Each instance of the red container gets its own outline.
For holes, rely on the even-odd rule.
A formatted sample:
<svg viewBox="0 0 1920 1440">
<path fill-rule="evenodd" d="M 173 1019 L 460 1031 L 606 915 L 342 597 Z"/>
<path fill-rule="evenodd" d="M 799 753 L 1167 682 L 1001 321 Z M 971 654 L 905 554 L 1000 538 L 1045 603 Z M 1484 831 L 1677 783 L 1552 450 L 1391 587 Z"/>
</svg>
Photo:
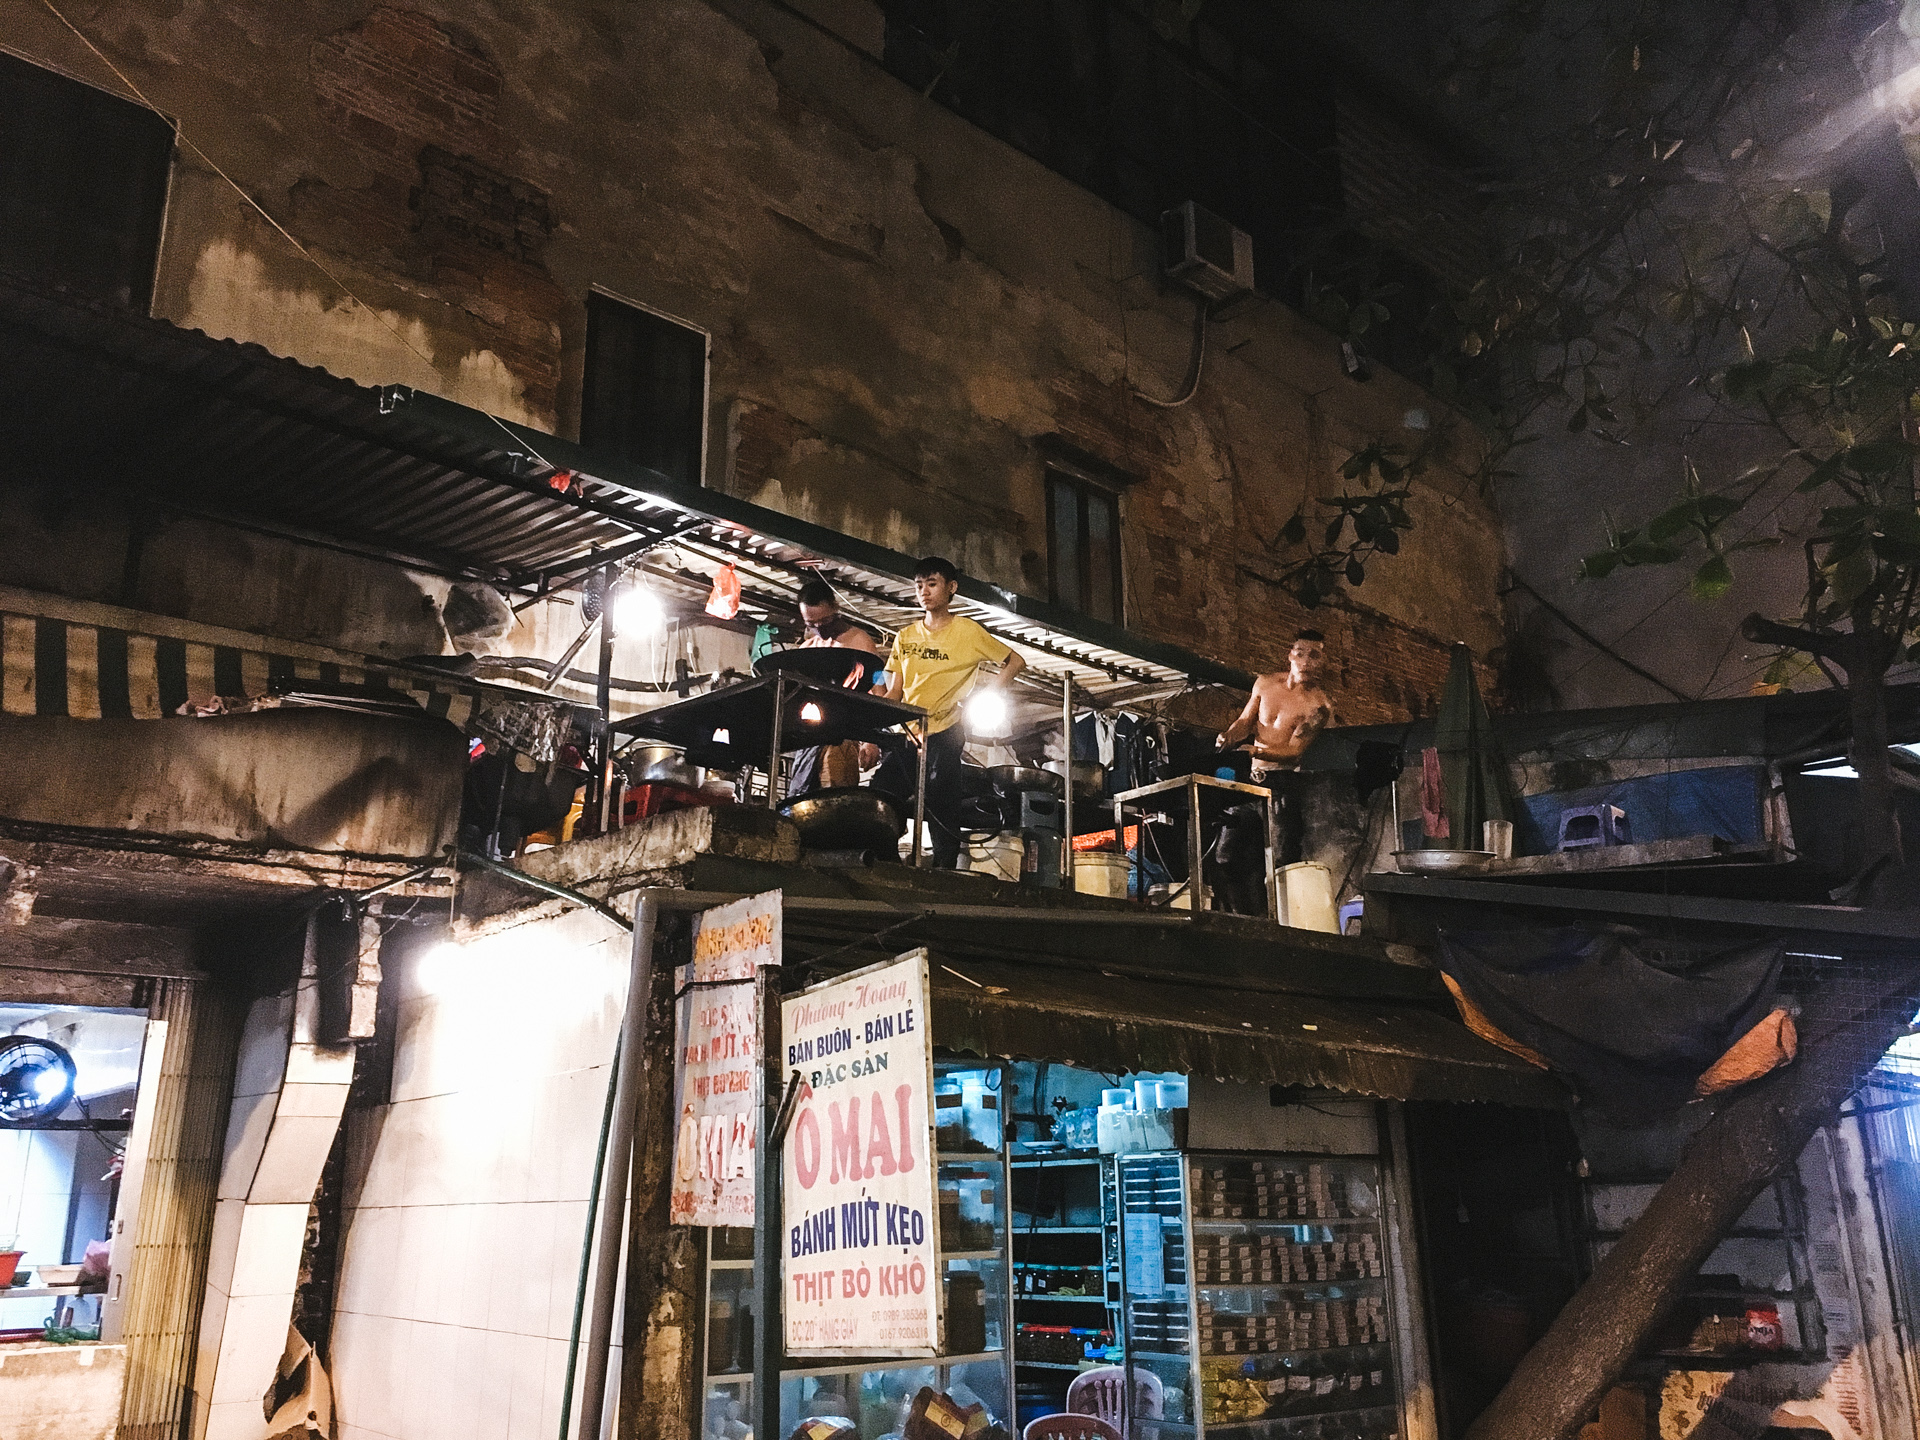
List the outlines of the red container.
<svg viewBox="0 0 1920 1440">
<path fill-rule="evenodd" d="M 25 1252 L 18 1250 L 0 1250 L 0 1290 L 12 1285 L 18 1264 Z"/>
</svg>

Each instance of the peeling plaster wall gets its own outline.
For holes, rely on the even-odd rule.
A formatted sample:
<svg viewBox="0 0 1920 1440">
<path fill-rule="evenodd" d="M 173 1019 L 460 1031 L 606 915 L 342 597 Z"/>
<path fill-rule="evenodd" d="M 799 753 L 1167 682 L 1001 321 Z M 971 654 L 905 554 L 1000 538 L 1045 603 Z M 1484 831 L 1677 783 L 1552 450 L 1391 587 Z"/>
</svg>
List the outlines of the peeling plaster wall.
<svg viewBox="0 0 1920 1440">
<path fill-rule="evenodd" d="M 1209 328 L 1204 382 L 1192 404 L 1166 411 L 1134 397 L 1178 393 L 1192 352 L 1192 297 L 1159 286 L 1154 236 L 1144 227 L 898 83 L 871 59 L 876 11 L 864 0 L 814 8 L 856 44 L 762 0 L 602 0 L 571 6 L 423 0 L 406 8 L 337 0 L 297 8 L 184 0 L 165 8 L 109 3 L 83 26 L 115 64 L 183 126 L 155 300 L 156 314 L 374 383 L 402 383 L 566 434 L 577 426 L 587 291 L 596 285 L 712 333 L 707 484 L 909 552 L 941 551 L 990 582 L 1043 596 L 1047 582 L 1041 435 L 1057 434 L 1141 478 L 1123 502 L 1128 626 L 1250 668 L 1275 667 L 1302 622 L 1330 632 L 1341 718 L 1366 723 L 1432 707 L 1445 677 L 1447 640 L 1464 639 L 1484 657 L 1502 643 L 1495 584 L 1503 558 L 1497 517 L 1465 483 L 1478 441 L 1462 427 L 1416 503 L 1416 534 L 1348 600 L 1305 619 L 1275 582 L 1286 556 L 1268 545 L 1300 502 L 1332 491 L 1346 455 L 1376 435 L 1407 441 L 1405 411 L 1440 408 L 1389 372 L 1358 385 L 1341 374 L 1334 340 L 1282 305 L 1257 297 Z M 0 0 L 8 45 L 81 78 L 116 86 L 98 59 L 28 0 Z M 417 627 L 420 590 L 382 598 L 396 624 Z M 233 577 L 202 565 L 189 588 L 217 588 Z M 214 163 L 267 210 L 271 225 L 210 167 Z"/>
</svg>

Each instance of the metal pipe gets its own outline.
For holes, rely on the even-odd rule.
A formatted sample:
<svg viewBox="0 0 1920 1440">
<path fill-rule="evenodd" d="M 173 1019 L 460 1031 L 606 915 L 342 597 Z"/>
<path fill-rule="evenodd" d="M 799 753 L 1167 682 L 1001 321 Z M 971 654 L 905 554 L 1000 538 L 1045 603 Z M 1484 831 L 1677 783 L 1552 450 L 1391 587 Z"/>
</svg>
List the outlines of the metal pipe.
<svg viewBox="0 0 1920 1440">
<path fill-rule="evenodd" d="M 1063 830 L 1063 853 L 1061 867 L 1064 888 L 1070 891 L 1075 889 L 1075 875 L 1076 853 L 1074 848 L 1072 755 L 1073 699 L 1074 681 L 1069 673 L 1061 679 L 1064 769 Z"/>
<path fill-rule="evenodd" d="M 782 990 L 777 967 L 759 966 L 755 980 L 761 1030 L 759 1134 L 755 1199 L 754 1251 L 753 1432 L 756 1437 L 777 1437 L 780 1433 L 780 1388 L 784 1356 L 781 1177 L 782 1163 L 778 1132 L 783 1100 Z"/>
<path fill-rule="evenodd" d="M 611 728 L 611 684 L 615 626 L 612 612 L 613 588 L 617 567 L 609 563 L 603 570 L 602 606 L 596 700 L 600 721 L 599 783 L 598 788 L 599 833 L 605 834 L 609 827 L 613 766 L 613 734 Z"/>
<path fill-rule="evenodd" d="M 1202 878 L 1204 849 L 1202 820 L 1200 812 L 1201 790 L 1196 777 L 1189 775 L 1187 787 L 1189 803 L 1188 843 L 1190 871 L 1187 888 L 1192 915 L 1196 918 L 1207 906 L 1208 894 Z"/>
<path fill-rule="evenodd" d="M 621 1277 L 621 1252 L 628 1221 L 628 1183 L 635 1146 L 641 1137 L 637 1118 L 642 1069 L 647 1049 L 647 1016 L 651 997 L 653 945 L 659 911 L 657 899 L 650 890 L 642 890 L 637 901 L 630 953 L 629 982 L 617 1053 L 615 1099 L 604 1159 L 603 1202 L 599 1217 L 595 1282 L 581 1402 L 580 1440 L 600 1440 L 614 1315 Z"/>
<path fill-rule="evenodd" d="M 785 683 L 783 674 L 776 673 L 773 695 L 773 710 L 771 730 L 771 747 L 767 783 L 767 809 L 775 809 L 779 803 L 778 788 L 783 737 Z"/>
<path fill-rule="evenodd" d="M 515 867 L 470 851 L 460 851 L 457 856 L 460 862 L 474 865 L 532 889 L 590 908 L 626 930 L 634 928 L 632 923 L 606 903 L 569 887 L 535 877 Z"/>
<path fill-rule="evenodd" d="M 549 692 L 567 672 L 568 667 L 593 631 L 596 622 L 591 622 L 584 626 L 559 659 L 550 664 L 548 678 L 537 688 Z M 609 691 L 612 685 L 609 676 Z"/>
<path fill-rule="evenodd" d="M 614 1064 L 607 1083 L 583 1232 L 560 1407 L 558 1440 L 568 1440 L 572 1416 L 572 1406 L 584 1313 L 589 1286 L 597 1216 L 604 1177 L 609 1134 L 616 1101 L 620 1043 L 617 1037 Z"/>
<path fill-rule="evenodd" d="M 922 853 L 922 838 L 926 831 L 926 797 L 928 756 L 931 740 L 931 732 L 927 729 L 930 717 L 922 721 L 921 742 L 918 749 L 914 826 L 912 838 L 913 866 L 918 867 L 923 866 Z"/>
</svg>

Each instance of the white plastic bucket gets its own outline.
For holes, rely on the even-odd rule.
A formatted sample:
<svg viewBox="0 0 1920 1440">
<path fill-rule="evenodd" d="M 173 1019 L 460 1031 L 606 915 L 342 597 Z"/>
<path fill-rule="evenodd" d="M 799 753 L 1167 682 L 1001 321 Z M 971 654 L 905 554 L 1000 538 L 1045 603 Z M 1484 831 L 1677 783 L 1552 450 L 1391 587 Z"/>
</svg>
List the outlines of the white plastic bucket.
<svg viewBox="0 0 1920 1440">
<path fill-rule="evenodd" d="M 1019 834 L 1006 833 L 969 843 L 966 849 L 967 869 L 974 872 L 984 873 L 1000 880 L 1017 883 L 1021 880 L 1024 851 L 1024 841 Z"/>
<path fill-rule="evenodd" d="M 1294 927 L 1338 934 L 1338 921 L 1332 898 L 1331 876 L 1327 867 L 1315 862 L 1298 862 L 1284 867 L 1281 872 L 1286 902 L 1286 923 Z"/>
<path fill-rule="evenodd" d="M 1077 892 L 1124 899 L 1127 894 L 1130 860 L 1127 855 L 1109 852 L 1087 852 L 1075 856 L 1074 888 Z"/>
</svg>

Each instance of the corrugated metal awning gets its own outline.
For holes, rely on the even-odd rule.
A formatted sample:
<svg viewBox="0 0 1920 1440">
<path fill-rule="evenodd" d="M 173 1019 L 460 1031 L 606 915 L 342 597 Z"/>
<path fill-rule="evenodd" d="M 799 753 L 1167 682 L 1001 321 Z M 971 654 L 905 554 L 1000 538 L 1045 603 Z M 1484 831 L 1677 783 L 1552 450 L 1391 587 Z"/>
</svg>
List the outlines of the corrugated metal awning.
<svg viewBox="0 0 1920 1440">
<path fill-rule="evenodd" d="M 0 440 L 16 475 L 58 477 L 63 489 L 115 489 L 138 503 L 375 557 L 451 578 L 481 579 L 524 596 L 600 562 L 626 557 L 697 608 L 714 573 L 732 563 L 743 581 L 746 617 L 792 620 L 797 588 L 816 573 L 834 584 L 849 611 L 888 634 L 917 617 L 911 581 L 914 557 L 640 467 L 404 386 L 368 387 L 271 354 L 0 274 L 0 381 L 10 400 L 0 415 Z M 977 580 L 967 580 L 955 608 L 1022 650 L 1032 667 L 1057 681 L 1068 674 L 1091 701 L 1116 702 L 1202 685 L 1251 686 L 1248 673 Z"/>
<path fill-rule="evenodd" d="M 1335 1090 L 1386 1099 L 1497 1103 L 1529 1108 L 1565 1108 L 1568 1092 L 1551 1077 L 1472 1035 L 1463 1025 L 1431 1009 L 1411 1005 L 1210 987 L 1189 974 L 1157 980 L 1063 968 L 945 958 L 933 955 L 933 1036 L 939 1047 L 990 1057 L 1057 1060 L 1111 1073 L 1133 1070 L 1177 1072 L 1202 1077 Z"/>
</svg>

